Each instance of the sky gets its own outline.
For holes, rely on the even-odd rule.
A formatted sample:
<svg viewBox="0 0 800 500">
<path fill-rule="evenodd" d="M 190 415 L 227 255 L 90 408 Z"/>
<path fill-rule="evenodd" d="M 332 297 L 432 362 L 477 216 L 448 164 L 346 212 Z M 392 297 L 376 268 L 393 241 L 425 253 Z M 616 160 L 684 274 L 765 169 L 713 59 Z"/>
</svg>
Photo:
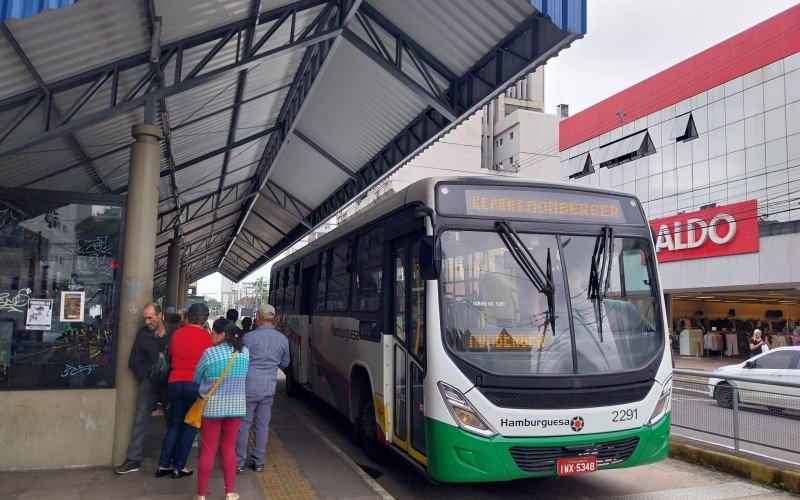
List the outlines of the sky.
<svg viewBox="0 0 800 500">
<path fill-rule="evenodd" d="M 588 0 L 587 34 L 545 64 L 545 105 L 547 113 L 555 113 L 557 104 L 569 104 L 570 114 L 574 114 L 627 88 L 681 61 L 797 4 L 797 1 L 773 0 Z M 198 282 L 198 294 L 219 297 L 221 275 L 216 273 Z M 269 274 L 269 263 L 243 280 L 250 281 Z"/>
</svg>

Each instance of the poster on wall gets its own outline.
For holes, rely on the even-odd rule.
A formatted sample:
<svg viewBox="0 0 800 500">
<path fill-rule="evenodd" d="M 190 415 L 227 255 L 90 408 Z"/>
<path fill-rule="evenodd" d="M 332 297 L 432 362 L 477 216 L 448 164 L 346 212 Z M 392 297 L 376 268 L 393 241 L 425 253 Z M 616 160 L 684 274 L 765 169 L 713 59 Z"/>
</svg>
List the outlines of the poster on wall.
<svg viewBox="0 0 800 500">
<path fill-rule="evenodd" d="M 60 321 L 65 322 L 83 322 L 84 314 L 85 292 L 71 291 L 61 292 L 61 298 Z"/>
<path fill-rule="evenodd" d="M 53 299 L 29 299 L 26 320 L 26 329 L 31 330 L 51 330 L 52 320 Z"/>
</svg>

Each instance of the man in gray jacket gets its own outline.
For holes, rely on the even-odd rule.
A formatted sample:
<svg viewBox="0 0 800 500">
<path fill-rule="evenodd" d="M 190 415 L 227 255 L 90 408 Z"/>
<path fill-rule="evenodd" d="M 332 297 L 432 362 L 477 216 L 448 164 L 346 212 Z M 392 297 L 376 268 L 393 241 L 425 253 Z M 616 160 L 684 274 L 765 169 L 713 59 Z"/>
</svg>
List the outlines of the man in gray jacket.
<svg viewBox="0 0 800 500">
<path fill-rule="evenodd" d="M 257 472 L 263 472 L 271 410 L 276 388 L 278 368 L 286 368 L 290 362 L 290 355 L 287 337 L 273 326 L 275 315 L 275 308 L 267 303 L 259 307 L 256 314 L 256 328 L 244 335 L 244 344 L 250 351 L 250 363 L 246 379 L 246 404 L 247 412 L 240 426 L 236 447 L 237 457 L 237 474 L 243 473 L 247 449 L 249 431 L 252 423 L 254 432 L 254 446 L 252 452 L 252 469 Z"/>
</svg>

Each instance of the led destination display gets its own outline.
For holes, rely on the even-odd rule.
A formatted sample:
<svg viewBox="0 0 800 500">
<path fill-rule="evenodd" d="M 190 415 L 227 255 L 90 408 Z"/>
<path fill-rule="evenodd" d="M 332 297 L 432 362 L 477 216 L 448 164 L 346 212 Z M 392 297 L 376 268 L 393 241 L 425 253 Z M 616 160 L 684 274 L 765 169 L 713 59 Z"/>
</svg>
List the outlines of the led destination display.
<svg viewBox="0 0 800 500">
<path fill-rule="evenodd" d="M 486 186 L 477 188 L 473 185 L 468 188 L 457 185 L 445 185 L 437 189 L 437 209 L 441 214 L 497 218 L 498 219 L 527 219 L 566 222 L 593 222 L 602 224 L 639 223 L 644 222 L 638 207 L 631 199 L 609 195 L 557 189 Z"/>
</svg>

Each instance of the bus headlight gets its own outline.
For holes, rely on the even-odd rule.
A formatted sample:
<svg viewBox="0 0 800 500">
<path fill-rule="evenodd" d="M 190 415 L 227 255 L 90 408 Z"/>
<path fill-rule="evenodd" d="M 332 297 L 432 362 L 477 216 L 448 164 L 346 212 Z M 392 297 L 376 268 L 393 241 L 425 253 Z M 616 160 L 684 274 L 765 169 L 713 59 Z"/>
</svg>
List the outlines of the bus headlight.
<svg viewBox="0 0 800 500">
<path fill-rule="evenodd" d="M 447 407 L 459 427 L 467 431 L 486 437 L 493 436 L 496 432 L 472 405 L 468 400 L 460 391 L 446 383 L 440 381 L 437 384 Z"/>
<path fill-rule="evenodd" d="M 649 419 L 648 423 L 652 425 L 662 418 L 665 414 L 669 412 L 671 408 L 671 398 L 672 378 L 671 376 L 666 379 L 662 392 L 656 405 Z"/>
</svg>

